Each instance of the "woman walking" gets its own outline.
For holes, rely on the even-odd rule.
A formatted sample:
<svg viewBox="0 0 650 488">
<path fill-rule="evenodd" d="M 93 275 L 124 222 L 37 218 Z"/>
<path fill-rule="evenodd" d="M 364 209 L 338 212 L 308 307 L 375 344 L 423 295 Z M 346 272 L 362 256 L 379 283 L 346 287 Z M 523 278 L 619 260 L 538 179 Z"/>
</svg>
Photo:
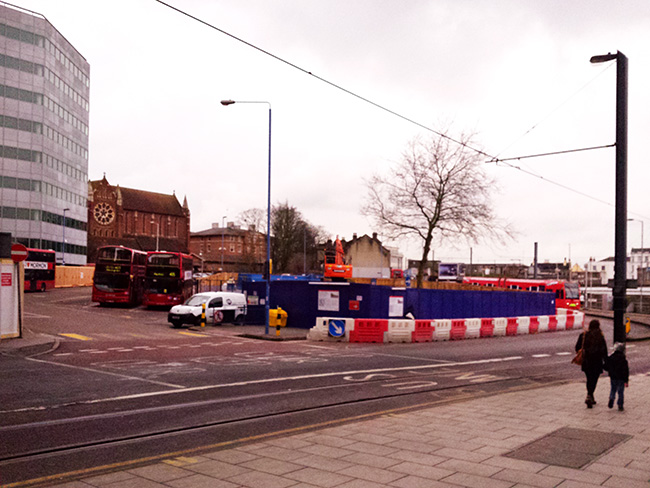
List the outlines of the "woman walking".
<svg viewBox="0 0 650 488">
<path fill-rule="evenodd" d="M 584 332 L 579 337 L 575 347 L 576 352 L 583 348 L 583 355 L 582 370 L 585 374 L 586 380 L 587 396 L 585 402 L 588 408 L 592 408 L 595 403 L 594 394 L 597 384 L 599 376 L 602 374 L 604 361 L 608 353 L 605 339 L 600 328 L 600 322 L 595 319 L 590 321 L 588 330 Z"/>
</svg>

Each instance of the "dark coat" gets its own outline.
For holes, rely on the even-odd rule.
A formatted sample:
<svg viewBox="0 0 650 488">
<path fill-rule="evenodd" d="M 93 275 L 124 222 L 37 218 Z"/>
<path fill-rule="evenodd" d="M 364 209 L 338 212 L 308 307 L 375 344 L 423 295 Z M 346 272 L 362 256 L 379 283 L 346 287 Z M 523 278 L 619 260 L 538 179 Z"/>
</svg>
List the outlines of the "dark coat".
<svg viewBox="0 0 650 488">
<path fill-rule="evenodd" d="M 616 351 L 605 360 L 605 368 L 609 373 L 610 378 L 617 380 L 622 380 L 627 384 L 629 380 L 629 365 L 624 353 L 621 351 Z"/>
<path fill-rule="evenodd" d="M 579 336 L 575 346 L 576 353 L 583 347 L 583 337 L 584 339 L 584 345 L 582 369 L 585 373 L 594 374 L 601 374 L 603 371 L 603 365 L 604 361 L 607 357 L 607 347 L 605 339 L 600 329 L 596 329 L 585 332 Z"/>
</svg>

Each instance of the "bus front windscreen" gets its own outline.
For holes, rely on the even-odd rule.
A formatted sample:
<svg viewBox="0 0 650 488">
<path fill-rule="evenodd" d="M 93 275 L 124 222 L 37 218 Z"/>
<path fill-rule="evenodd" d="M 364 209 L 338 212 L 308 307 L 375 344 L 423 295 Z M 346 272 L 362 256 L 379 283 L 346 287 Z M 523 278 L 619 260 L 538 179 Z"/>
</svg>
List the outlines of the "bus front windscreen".
<svg viewBox="0 0 650 488">
<path fill-rule="evenodd" d="M 579 299 L 579 288 L 578 284 L 574 283 L 567 282 L 566 284 L 565 282 L 565 295 L 566 299 Z"/>
<path fill-rule="evenodd" d="M 94 277 L 94 286 L 99 290 L 107 292 L 111 292 L 128 290 L 130 285 L 130 279 L 129 274 L 104 272 L 96 271 Z"/>
<path fill-rule="evenodd" d="M 155 277 L 148 276 L 146 279 L 146 293 L 163 294 L 175 294 L 182 293 L 181 281 L 177 278 Z"/>
</svg>

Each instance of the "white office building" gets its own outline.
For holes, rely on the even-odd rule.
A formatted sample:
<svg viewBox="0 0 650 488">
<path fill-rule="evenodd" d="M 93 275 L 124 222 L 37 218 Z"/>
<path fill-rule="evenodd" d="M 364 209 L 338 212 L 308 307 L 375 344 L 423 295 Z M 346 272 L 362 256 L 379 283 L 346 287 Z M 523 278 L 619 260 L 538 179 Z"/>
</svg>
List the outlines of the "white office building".
<svg viewBox="0 0 650 488">
<path fill-rule="evenodd" d="M 0 2 L 0 231 L 11 233 L 14 241 L 33 248 L 54 249 L 57 253 L 57 263 L 86 264 L 89 118 L 89 63 L 43 15 Z"/>
</svg>

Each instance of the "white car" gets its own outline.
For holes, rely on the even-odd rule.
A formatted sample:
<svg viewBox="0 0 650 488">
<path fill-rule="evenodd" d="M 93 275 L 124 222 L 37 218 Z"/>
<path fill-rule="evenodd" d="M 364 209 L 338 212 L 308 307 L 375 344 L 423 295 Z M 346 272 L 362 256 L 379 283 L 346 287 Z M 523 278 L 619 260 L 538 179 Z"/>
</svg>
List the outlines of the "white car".
<svg viewBox="0 0 650 488">
<path fill-rule="evenodd" d="M 205 314 L 206 324 L 210 324 L 214 325 L 222 323 L 228 323 L 243 324 L 247 313 L 247 304 L 246 295 L 242 293 L 224 292 L 203 292 L 192 296 L 182 305 L 177 305 L 171 308 L 168 314 L 168 321 L 175 327 L 180 327 L 184 325 L 199 325 L 201 322 L 201 317 L 203 310 L 203 304 L 205 304 Z"/>
</svg>

